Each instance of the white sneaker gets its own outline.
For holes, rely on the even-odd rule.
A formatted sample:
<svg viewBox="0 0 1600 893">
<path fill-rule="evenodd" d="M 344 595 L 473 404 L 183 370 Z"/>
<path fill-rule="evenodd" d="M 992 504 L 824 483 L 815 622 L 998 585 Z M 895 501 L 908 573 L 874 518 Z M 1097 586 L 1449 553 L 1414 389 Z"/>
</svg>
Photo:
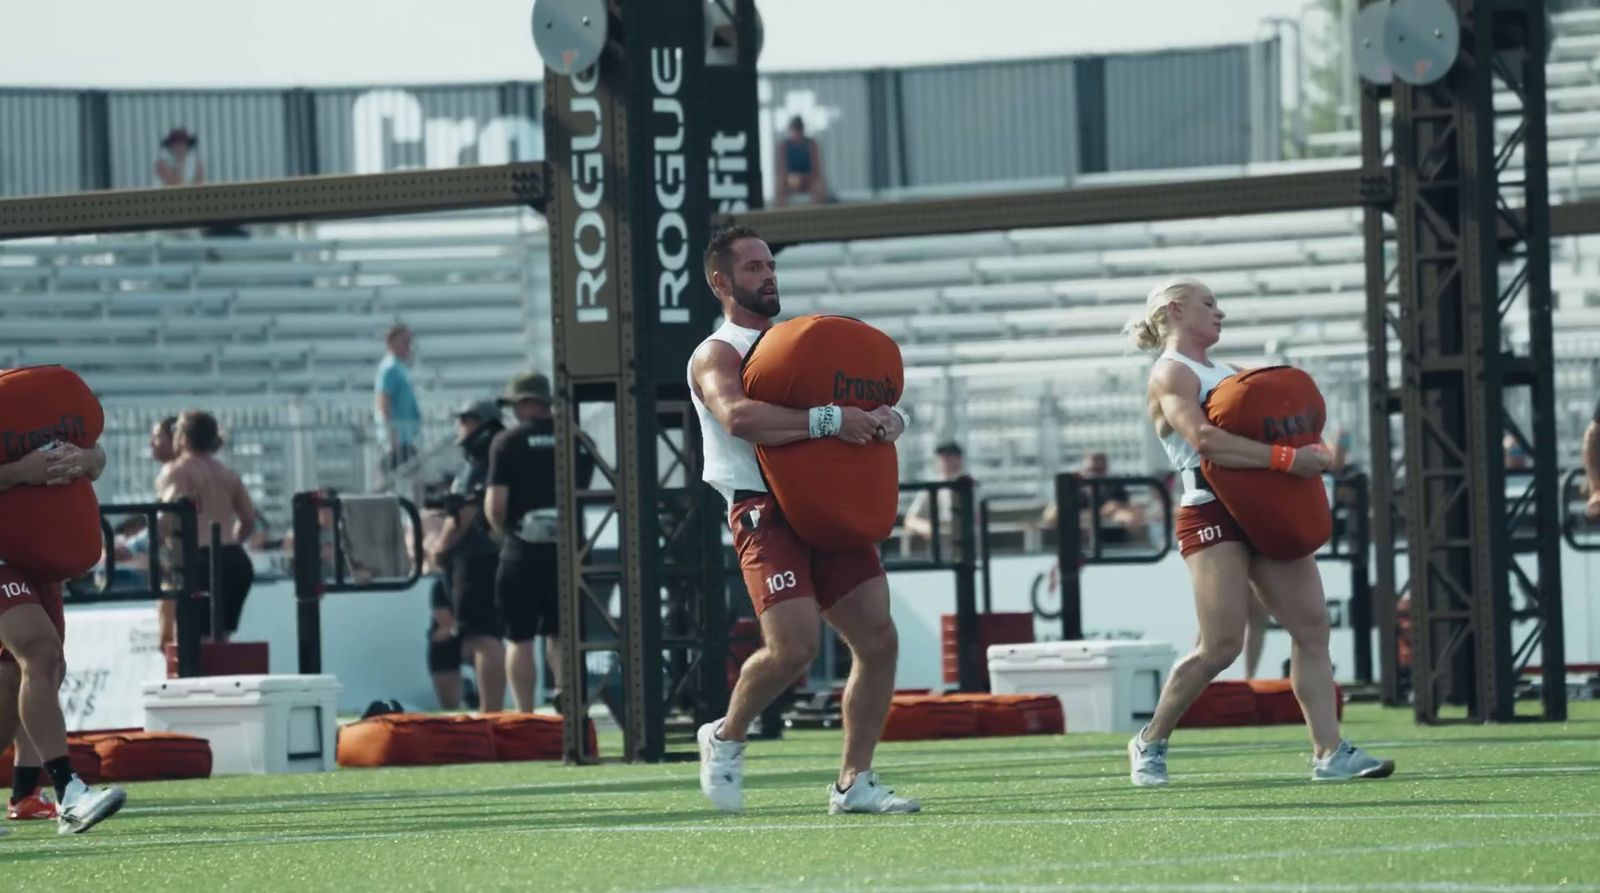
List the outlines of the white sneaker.
<svg viewBox="0 0 1600 893">
<path fill-rule="evenodd" d="M 894 791 L 878 783 L 875 772 L 870 770 L 858 774 L 848 790 L 840 792 L 835 784 L 829 784 L 830 799 L 829 813 L 835 815 L 849 813 L 892 814 L 916 813 L 920 811 L 920 803 L 916 800 L 895 795 Z"/>
<path fill-rule="evenodd" d="M 697 733 L 701 763 L 700 781 L 702 791 L 715 807 L 726 812 L 743 812 L 742 786 L 744 742 L 725 741 L 715 735 L 723 723 L 720 719 L 700 726 Z"/>
<path fill-rule="evenodd" d="M 124 790 L 113 786 L 91 789 L 75 774 L 66 789 L 59 806 L 58 834 L 62 835 L 83 833 L 102 821 L 116 814 L 125 803 L 126 797 Z"/>
<path fill-rule="evenodd" d="M 1380 760 L 1346 741 L 1341 741 L 1338 747 L 1326 757 L 1313 762 L 1312 781 L 1330 780 L 1373 779 L 1386 778 L 1394 773 L 1397 764 L 1392 760 Z"/>
<path fill-rule="evenodd" d="M 1165 740 L 1158 742 L 1148 742 L 1143 739 L 1143 728 L 1129 741 L 1128 748 L 1131 769 L 1130 774 L 1133 785 L 1139 786 L 1159 786 L 1168 784 L 1166 757 L 1168 745 Z"/>
</svg>

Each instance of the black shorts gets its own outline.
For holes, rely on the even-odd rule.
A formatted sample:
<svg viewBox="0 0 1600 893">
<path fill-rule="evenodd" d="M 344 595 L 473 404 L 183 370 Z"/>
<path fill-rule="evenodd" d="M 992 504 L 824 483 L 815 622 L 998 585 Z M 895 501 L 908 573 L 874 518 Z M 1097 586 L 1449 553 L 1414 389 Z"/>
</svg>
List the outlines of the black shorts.
<svg viewBox="0 0 1600 893">
<path fill-rule="evenodd" d="M 220 557 L 220 593 L 212 593 L 213 597 L 221 597 L 224 628 L 229 635 L 237 631 L 245 601 L 253 585 L 255 577 L 253 563 L 241 545 L 228 545 L 221 548 Z M 210 547 L 204 547 L 199 550 L 201 573 L 200 588 L 210 589 Z M 208 614 L 206 629 L 210 631 L 210 618 Z"/>
<path fill-rule="evenodd" d="M 560 604 L 558 550 L 555 543 L 529 544 L 513 538 L 502 549 L 496 579 L 496 594 L 500 615 L 505 621 L 509 638 L 515 641 L 528 641 L 537 636 L 553 636 L 559 634 L 559 608 Z"/>
<path fill-rule="evenodd" d="M 401 443 L 385 453 L 381 462 L 381 470 L 385 472 L 391 472 L 414 459 L 417 455 L 417 451 L 414 445 L 407 443 Z"/>
<path fill-rule="evenodd" d="M 498 554 L 490 553 L 466 559 L 453 559 L 450 577 L 452 608 L 460 637 L 483 636 L 498 638 L 505 636 L 504 624 L 495 604 L 495 583 L 498 566 Z"/>
</svg>

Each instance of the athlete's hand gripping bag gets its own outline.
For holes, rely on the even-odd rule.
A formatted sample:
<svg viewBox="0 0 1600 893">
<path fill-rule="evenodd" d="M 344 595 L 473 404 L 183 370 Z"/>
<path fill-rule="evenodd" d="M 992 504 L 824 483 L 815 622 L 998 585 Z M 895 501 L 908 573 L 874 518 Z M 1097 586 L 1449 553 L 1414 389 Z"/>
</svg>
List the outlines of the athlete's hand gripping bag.
<svg viewBox="0 0 1600 893">
<path fill-rule="evenodd" d="M 802 541 L 824 550 L 845 550 L 880 543 L 890 535 L 897 515 L 899 492 L 897 450 L 893 443 L 874 442 L 854 446 L 834 436 L 773 447 L 757 445 L 757 456 L 767 483 L 788 523 Z M 904 366 L 898 346 L 882 331 L 849 317 L 808 315 L 775 325 L 762 335 L 745 358 L 742 374 L 745 393 L 754 399 L 796 409 L 832 404 L 869 410 L 896 403 L 903 391 Z"/>
<path fill-rule="evenodd" d="M 1205 460 L 1201 469 L 1216 495 L 1240 525 L 1257 553 L 1271 559 L 1290 560 L 1314 553 L 1329 540 L 1332 532 L 1331 510 L 1321 476 L 1303 478 L 1269 469 L 1226 469 Z M 1212 424 L 1227 432 L 1261 442 L 1298 448 L 1320 445 L 1326 414 L 1324 399 L 1311 376 L 1287 365 L 1248 370 L 1227 378 L 1210 392 L 1204 407 Z"/>
<path fill-rule="evenodd" d="M 103 546 L 98 502 L 90 480 L 81 478 L 62 486 L 19 486 L 0 491 L 0 561 L 17 568 L 24 576 L 44 584 L 63 581 L 84 575 L 98 562 Z M 0 371 L 0 463 L 11 463 L 58 440 L 85 449 L 93 447 L 102 433 L 105 418 L 100 403 L 80 377 L 62 366 L 36 366 Z"/>
</svg>

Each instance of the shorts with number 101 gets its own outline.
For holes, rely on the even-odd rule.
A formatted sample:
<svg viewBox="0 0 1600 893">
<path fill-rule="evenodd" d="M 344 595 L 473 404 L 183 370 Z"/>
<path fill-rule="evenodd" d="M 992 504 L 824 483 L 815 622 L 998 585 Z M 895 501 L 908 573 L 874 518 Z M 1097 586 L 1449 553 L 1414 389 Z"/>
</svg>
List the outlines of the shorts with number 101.
<svg viewBox="0 0 1600 893">
<path fill-rule="evenodd" d="M 1249 541 L 1238 523 L 1219 499 L 1204 504 L 1180 507 L 1175 520 L 1175 529 L 1181 555 L 1186 558 L 1192 554 L 1223 542 L 1239 542 L 1249 545 Z"/>
<path fill-rule="evenodd" d="M 862 584 L 885 573 L 876 546 L 836 552 L 816 549 L 800 540 L 787 523 L 770 494 L 759 494 L 742 499 L 731 506 L 729 521 L 746 586 L 758 616 L 773 604 L 792 599 L 804 598 L 816 600 L 824 612 Z"/>
</svg>

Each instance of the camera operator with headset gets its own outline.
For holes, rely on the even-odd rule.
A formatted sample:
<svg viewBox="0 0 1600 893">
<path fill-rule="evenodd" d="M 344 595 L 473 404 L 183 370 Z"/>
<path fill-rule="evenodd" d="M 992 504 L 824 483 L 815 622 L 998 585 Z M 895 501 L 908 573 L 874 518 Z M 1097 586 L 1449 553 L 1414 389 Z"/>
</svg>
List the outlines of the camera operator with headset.
<svg viewBox="0 0 1600 893">
<path fill-rule="evenodd" d="M 482 505 L 488 474 L 490 443 L 504 429 L 499 405 L 493 401 L 469 401 L 456 414 L 457 441 L 465 459 L 445 501 L 445 523 L 427 550 L 435 565 L 447 571 L 452 609 L 463 655 L 471 655 L 480 697 L 480 710 L 495 713 L 503 709 L 506 682 L 504 637 L 505 625 L 496 605 L 495 588 L 500 550 L 483 516 Z"/>
</svg>

